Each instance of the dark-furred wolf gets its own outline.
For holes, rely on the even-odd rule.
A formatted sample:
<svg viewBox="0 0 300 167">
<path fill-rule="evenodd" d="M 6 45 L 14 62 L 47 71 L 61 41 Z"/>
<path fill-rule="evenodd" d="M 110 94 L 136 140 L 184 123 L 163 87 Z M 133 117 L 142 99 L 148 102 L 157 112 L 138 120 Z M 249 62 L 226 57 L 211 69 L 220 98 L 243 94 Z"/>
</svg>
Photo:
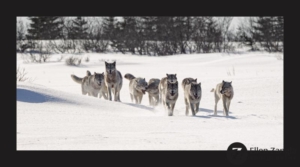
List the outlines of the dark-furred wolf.
<svg viewBox="0 0 300 167">
<path fill-rule="evenodd" d="M 168 115 L 171 116 L 173 115 L 173 113 L 177 99 L 178 99 L 178 84 L 177 80 L 175 83 L 170 83 L 168 80 L 167 82 L 167 86 L 162 88 L 162 102 L 165 108 L 168 112 Z"/>
<path fill-rule="evenodd" d="M 71 77 L 75 82 L 81 84 L 81 86 L 82 94 L 84 95 L 88 94 L 90 96 L 98 97 L 98 93 L 99 94 L 99 98 L 104 97 L 104 99 L 107 99 L 107 89 L 105 84 L 104 83 L 104 73 L 98 73 L 94 72 L 94 75 L 91 75 L 90 71 L 89 72 L 87 69 L 86 76 L 82 78 L 78 77 L 77 76 L 72 74 Z"/>
<path fill-rule="evenodd" d="M 200 101 L 202 96 L 202 93 L 201 82 L 199 83 L 197 83 L 197 79 L 187 78 L 185 78 L 182 83 L 183 88 L 184 92 L 184 99 L 186 107 L 186 116 L 188 116 L 189 112 L 189 108 L 191 108 L 192 114 L 194 117 L 196 114 L 199 110 Z"/>
<path fill-rule="evenodd" d="M 159 99 L 160 98 L 159 102 L 162 103 L 162 97 L 161 99 L 162 95 L 163 89 L 167 87 L 167 82 L 174 83 L 178 82 L 177 81 L 177 79 L 176 74 L 165 74 L 168 76 L 161 79 L 158 87 L 159 91 L 159 97 L 160 95 Z"/>
<path fill-rule="evenodd" d="M 114 95 L 114 101 L 118 101 L 121 102 L 120 99 L 120 93 L 122 86 L 122 76 L 120 72 L 116 68 L 116 62 L 110 63 L 109 63 L 105 61 L 105 84 L 107 88 L 108 94 L 108 98 L 111 102 L 112 98 L 112 91 Z"/>
<path fill-rule="evenodd" d="M 234 95 L 234 93 L 232 85 L 232 80 L 231 82 L 227 82 L 223 80 L 221 83 L 217 84 L 215 90 L 214 88 L 210 91 L 215 93 L 214 94 L 215 100 L 214 115 L 217 115 L 217 104 L 220 99 L 222 99 L 223 103 L 223 114 L 227 116 L 228 116 L 229 112 L 229 109 L 231 101 Z"/>
</svg>

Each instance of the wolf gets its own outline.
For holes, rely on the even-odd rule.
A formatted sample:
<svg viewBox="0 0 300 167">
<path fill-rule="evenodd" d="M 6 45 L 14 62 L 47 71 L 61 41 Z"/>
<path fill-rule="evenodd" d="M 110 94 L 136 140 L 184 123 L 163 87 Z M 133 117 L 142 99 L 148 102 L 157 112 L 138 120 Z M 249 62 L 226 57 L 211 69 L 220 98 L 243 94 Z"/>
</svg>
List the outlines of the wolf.
<svg viewBox="0 0 300 167">
<path fill-rule="evenodd" d="M 122 102 L 120 100 L 120 92 L 122 87 L 123 79 L 121 73 L 116 68 L 116 61 L 112 62 L 114 63 L 109 63 L 105 61 L 105 75 L 104 79 L 106 87 L 107 87 L 108 94 L 108 98 L 111 102 L 112 100 L 112 91 L 114 95 L 114 101 Z"/>
<path fill-rule="evenodd" d="M 189 112 L 189 106 L 191 109 L 193 117 L 199 110 L 200 101 L 202 96 L 201 82 L 197 83 L 192 81 L 195 81 L 193 80 L 186 80 L 184 90 L 184 98 L 186 106 L 186 116 L 188 116 Z"/>
<path fill-rule="evenodd" d="M 104 99 L 107 99 L 107 89 L 105 84 L 104 83 L 104 73 L 98 73 L 94 72 L 94 75 L 91 75 L 90 71 L 88 70 L 87 69 L 86 76 L 82 78 L 78 77 L 77 76 L 72 74 L 71 77 L 75 82 L 81 84 L 82 92 L 83 95 L 89 94 L 87 95 L 97 97 L 99 93 L 99 98 L 104 97 Z"/>
<path fill-rule="evenodd" d="M 161 99 L 162 95 L 163 89 L 167 87 L 167 82 L 174 83 L 178 82 L 177 81 L 177 79 L 176 74 L 165 74 L 168 76 L 161 79 L 158 87 L 159 89 L 159 94 L 160 98 L 159 102 L 162 103 L 162 97 Z"/>
<path fill-rule="evenodd" d="M 141 104 L 141 103 L 143 96 L 145 93 L 148 85 L 145 79 L 146 78 L 137 77 L 137 78 L 135 77 L 131 74 L 128 73 L 123 76 L 130 81 L 129 86 L 131 100 L 133 103 L 134 99 L 136 104 Z"/>
<path fill-rule="evenodd" d="M 217 115 L 217 104 L 220 99 L 222 99 L 223 103 L 223 114 L 227 116 L 228 116 L 230 104 L 232 99 L 233 99 L 234 93 L 232 84 L 232 80 L 231 82 L 225 82 L 224 79 L 221 83 L 217 84 L 215 90 L 214 88 L 210 91 L 213 92 L 214 92 L 215 100 L 214 115 Z"/>
<path fill-rule="evenodd" d="M 153 78 L 148 81 L 148 86 L 146 90 L 147 93 L 148 91 L 149 99 L 149 105 L 155 107 L 153 106 L 157 106 L 159 102 L 159 91 L 158 86 L 160 82 L 160 79 L 154 78 Z"/>
<path fill-rule="evenodd" d="M 197 78 L 194 79 L 190 77 L 188 78 L 184 78 L 182 82 L 182 86 L 183 90 L 185 89 L 185 85 L 190 84 L 192 82 L 198 83 L 197 82 Z"/>
<path fill-rule="evenodd" d="M 178 98 L 178 82 L 172 83 L 167 80 L 167 86 L 162 89 L 162 102 L 165 108 L 165 110 L 168 110 L 168 116 L 172 116 L 173 114 L 174 109 L 176 102 Z"/>
</svg>

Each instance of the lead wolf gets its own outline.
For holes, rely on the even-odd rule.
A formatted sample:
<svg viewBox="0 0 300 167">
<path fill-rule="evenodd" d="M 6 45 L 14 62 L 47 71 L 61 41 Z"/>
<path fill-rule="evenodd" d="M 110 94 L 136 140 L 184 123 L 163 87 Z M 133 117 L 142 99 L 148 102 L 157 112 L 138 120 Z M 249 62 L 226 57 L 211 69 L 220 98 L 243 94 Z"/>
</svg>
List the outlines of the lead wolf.
<svg viewBox="0 0 300 167">
<path fill-rule="evenodd" d="M 165 108 L 168 112 L 168 115 L 171 116 L 173 115 L 174 108 L 177 100 L 178 98 L 178 84 L 177 80 L 175 83 L 170 83 L 168 80 L 167 82 L 167 86 L 162 89 L 162 101 Z"/>
<path fill-rule="evenodd" d="M 120 93 L 122 86 L 122 76 L 120 72 L 116 68 L 116 62 L 110 63 L 109 63 L 105 61 L 105 84 L 107 87 L 108 94 L 108 98 L 111 102 L 112 98 L 112 91 L 114 95 L 114 101 L 118 101 L 121 102 L 120 99 Z"/>
<path fill-rule="evenodd" d="M 216 85 L 216 89 L 213 88 L 211 91 L 212 92 L 214 92 L 215 100 L 214 115 L 217 115 L 217 104 L 220 99 L 222 99 L 223 103 L 223 114 L 227 116 L 228 116 L 230 104 L 232 99 L 234 95 L 234 93 L 232 85 L 232 81 L 230 82 L 226 82 L 223 80 L 222 82 Z"/>
<path fill-rule="evenodd" d="M 184 92 L 184 98 L 186 106 L 186 116 L 188 116 L 189 112 L 189 107 L 191 108 L 192 114 L 194 117 L 199 110 L 200 101 L 202 96 L 201 82 L 197 84 L 197 79 L 189 78 L 185 78 L 182 82 L 182 84 Z"/>
<path fill-rule="evenodd" d="M 77 77 L 77 76 L 72 74 L 71 77 L 75 82 L 81 84 L 82 92 L 83 95 L 89 94 L 87 95 L 97 97 L 99 93 L 99 98 L 104 97 L 104 99 L 107 99 L 107 89 L 105 84 L 104 83 L 104 73 L 98 73 L 94 72 L 94 75 L 91 75 L 90 71 L 87 70 L 86 75 L 84 78 Z"/>
<path fill-rule="evenodd" d="M 177 79 L 176 74 L 165 74 L 168 76 L 161 79 L 158 87 L 159 91 L 159 97 L 160 95 L 159 99 L 160 98 L 159 102 L 162 103 L 162 99 L 161 96 L 162 98 L 162 93 L 163 89 L 167 87 L 167 82 L 174 83 L 178 82 L 177 81 Z"/>
<path fill-rule="evenodd" d="M 146 92 L 148 92 L 149 98 L 149 105 L 155 107 L 153 106 L 157 106 L 159 102 L 159 91 L 158 87 L 160 82 L 160 79 L 154 78 L 153 78 L 148 81 L 148 88 L 147 86 Z"/>
<path fill-rule="evenodd" d="M 124 77 L 130 81 L 129 86 L 130 95 L 132 103 L 135 99 L 135 103 L 137 104 L 141 104 L 141 103 L 143 96 L 145 93 L 148 85 L 145 79 L 146 78 L 136 77 L 131 74 L 127 73 Z"/>
</svg>

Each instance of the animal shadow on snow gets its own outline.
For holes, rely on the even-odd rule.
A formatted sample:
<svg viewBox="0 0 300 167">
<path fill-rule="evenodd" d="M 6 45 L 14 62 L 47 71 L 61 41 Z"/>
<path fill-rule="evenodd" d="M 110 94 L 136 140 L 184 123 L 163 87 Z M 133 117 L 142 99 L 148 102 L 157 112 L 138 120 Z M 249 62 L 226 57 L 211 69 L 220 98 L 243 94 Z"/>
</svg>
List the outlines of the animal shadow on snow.
<svg viewBox="0 0 300 167">
<path fill-rule="evenodd" d="M 56 97 L 48 96 L 44 94 L 40 93 L 25 89 L 19 88 L 17 88 L 17 101 L 32 103 L 42 103 L 50 101 L 57 102 L 65 102 L 69 103 L 69 101 Z"/>
<path fill-rule="evenodd" d="M 154 112 L 154 108 L 142 105 L 138 104 L 128 103 L 122 103 L 124 104 L 132 106 L 137 108 L 144 109 L 149 111 Z"/>
<path fill-rule="evenodd" d="M 221 111 L 217 110 L 217 114 L 219 115 L 214 115 L 213 113 L 215 112 L 213 110 L 204 108 L 200 108 L 198 112 L 207 112 L 212 114 L 207 116 L 212 117 L 222 117 L 226 118 L 237 119 L 236 117 L 232 116 L 228 115 L 230 116 L 227 116 L 223 115 L 223 111 Z M 229 115 L 231 113 L 233 113 L 229 111 Z"/>
</svg>

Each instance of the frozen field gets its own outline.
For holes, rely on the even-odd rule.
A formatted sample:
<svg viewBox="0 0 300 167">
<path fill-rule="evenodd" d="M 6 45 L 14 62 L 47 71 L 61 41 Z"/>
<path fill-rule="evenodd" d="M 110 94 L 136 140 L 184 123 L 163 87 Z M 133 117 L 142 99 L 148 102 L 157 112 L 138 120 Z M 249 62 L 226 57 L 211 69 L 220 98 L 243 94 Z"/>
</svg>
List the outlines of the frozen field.
<svg viewBox="0 0 300 167">
<path fill-rule="evenodd" d="M 28 63 L 24 62 L 21 55 L 17 53 L 17 65 L 26 70 L 29 80 L 22 82 L 17 82 L 16 92 L 17 118 L 17 150 L 226 150 L 232 142 L 241 142 L 248 148 L 253 147 L 268 148 L 272 147 L 283 148 L 283 60 L 278 60 L 278 56 L 284 56 L 277 53 L 271 54 L 264 52 L 243 52 L 239 54 L 232 54 L 218 53 L 182 55 L 155 57 L 115 54 L 99 54 L 91 53 L 74 56 L 84 57 L 80 66 L 67 66 L 64 61 L 57 61 L 61 54 L 53 55 L 50 61 L 45 63 Z M 105 72 L 104 60 L 117 60 L 117 69 L 124 75 L 130 73 L 137 77 L 144 77 L 147 81 L 152 78 L 162 78 L 169 74 L 176 73 L 179 81 L 179 97 L 175 106 L 174 117 L 167 116 L 161 104 L 155 108 L 149 107 L 148 94 L 144 95 L 141 105 L 133 104 L 130 99 L 129 90 L 129 81 L 123 77 L 123 86 L 120 93 L 121 103 L 82 95 L 81 86 L 73 81 L 69 75 L 74 74 L 80 77 L 85 76 L 87 70 L 93 72 Z M 197 78 L 201 83 L 202 91 L 202 98 L 200 104 L 200 110 L 196 116 L 185 116 L 185 107 L 181 82 L 186 77 Z M 223 80 L 231 81 L 234 89 L 234 97 L 231 103 L 229 117 L 223 116 L 222 100 L 218 104 L 218 116 L 213 116 L 214 96 L 210 90 Z M 83 60 L 88 56 L 90 60 L 88 63 Z M 65 53 L 65 58 L 72 55 Z"/>
</svg>

